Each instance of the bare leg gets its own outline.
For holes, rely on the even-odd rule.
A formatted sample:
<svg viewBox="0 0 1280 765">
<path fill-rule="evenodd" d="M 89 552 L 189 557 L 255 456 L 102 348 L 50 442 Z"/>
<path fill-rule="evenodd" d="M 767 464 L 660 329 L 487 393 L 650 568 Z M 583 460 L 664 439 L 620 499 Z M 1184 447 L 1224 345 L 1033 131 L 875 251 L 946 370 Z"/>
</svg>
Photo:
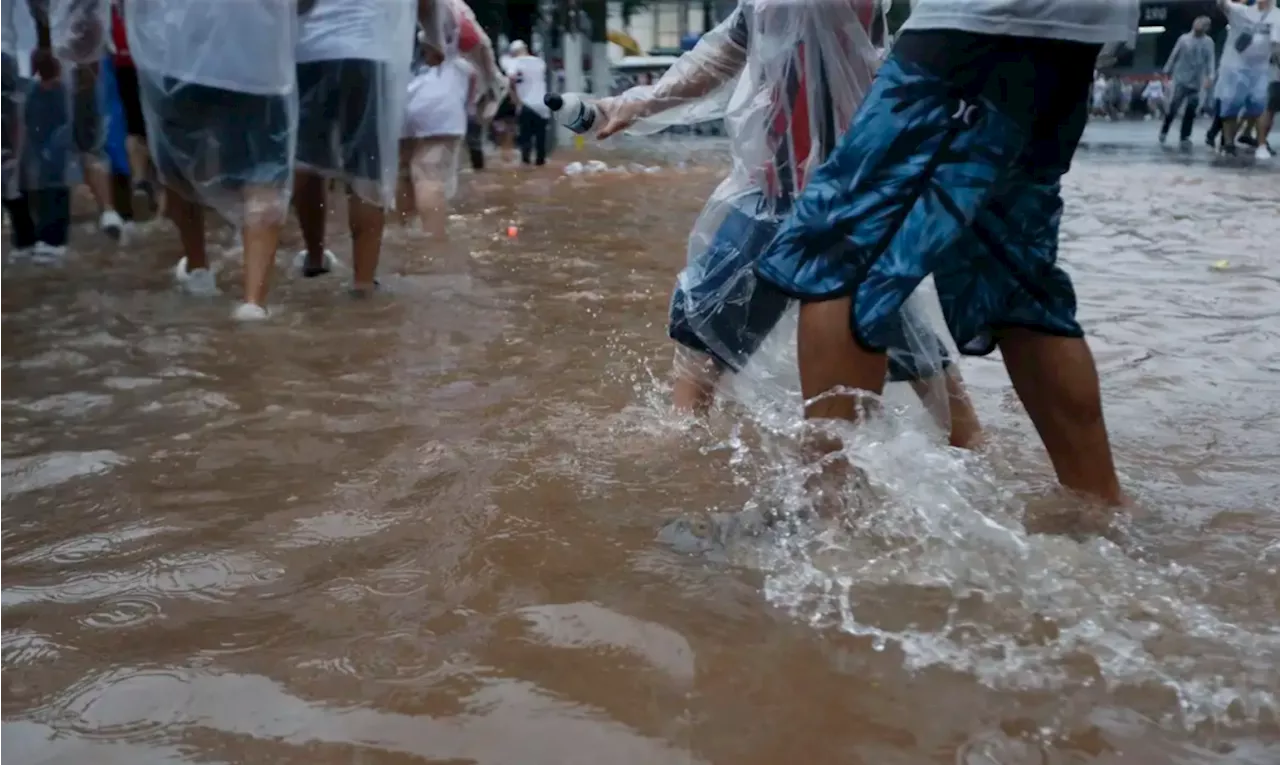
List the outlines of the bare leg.
<svg viewBox="0 0 1280 765">
<path fill-rule="evenodd" d="M 306 260 L 304 266 L 304 274 L 310 276 L 326 273 L 328 269 L 325 260 L 325 238 L 327 191 L 324 179 L 317 175 L 299 169 L 295 174 L 293 204 L 299 223 L 306 251 Z"/>
<path fill-rule="evenodd" d="M 411 138 L 400 140 L 399 155 L 399 170 L 397 182 L 397 202 L 396 211 L 401 225 L 407 224 L 415 211 L 411 173 L 411 161 L 416 141 Z"/>
<path fill-rule="evenodd" d="M 827 301 L 803 303 L 800 309 L 798 336 L 798 358 L 803 396 L 806 402 L 805 415 L 807 419 L 844 419 L 852 422 L 859 419 L 859 398 L 852 390 L 882 393 L 888 362 L 886 354 L 869 352 L 857 345 L 849 329 L 851 298 L 841 298 Z M 838 388 L 851 390 L 816 401 L 811 399 Z"/>
<path fill-rule="evenodd" d="M 177 228 L 184 253 L 187 259 L 187 271 L 209 268 L 205 249 L 204 210 L 202 206 L 189 200 L 185 196 L 170 188 L 167 194 L 167 214 Z"/>
<path fill-rule="evenodd" d="M 84 154 L 81 159 L 85 177 L 85 181 L 100 211 L 114 209 L 111 191 L 110 175 L 105 162 L 93 154 Z"/>
<path fill-rule="evenodd" d="M 953 365 L 942 375 L 947 397 L 947 421 L 938 421 L 937 425 L 948 432 L 950 445 L 957 448 L 976 449 L 982 445 L 984 437 L 981 425 L 957 366 Z M 912 382 L 912 387 L 924 401 L 934 392 L 933 387 L 938 381 L 933 379 Z M 931 410 L 936 420 L 939 413 Z"/>
<path fill-rule="evenodd" d="M 283 208 L 280 188 L 246 187 L 245 192 L 245 216 L 242 233 L 244 256 L 244 301 L 265 309 L 271 272 L 278 246 L 280 228 L 283 221 Z"/>
<path fill-rule="evenodd" d="M 374 289 L 386 217 L 385 210 L 381 205 L 372 204 L 352 193 L 348 197 L 349 224 L 353 242 L 353 287 L 358 293 Z"/>
<path fill-rule="evenodd" d="M 711 358 L 690 350 L 683 346 L 677 346 L 673 368 L 672 395 L 672 405 L 678 412 L 701 415 L 706 413 L 714 402 L 715 389 L 722 373 Z"/>
<path fill-rule="evenodd" d="M 419 139 L 414 147 L 410 168 L 414 192 L 415 205 L 424 231 L 443 239 L 447 234 L 446 227 L 447 210 L 446 179 L 439 177 L 442 171 L 439 154 L 444 148 L 439 141 L 428 139 Z"/>
<path fill-rule="evenodd" d="M 1240 124 L 1236 118 L 1223 119 L 1222 136 L 1223 146 L 1234 146 L 1237 132 Z"/>
<path fill-rule="evenodd" d="M 1274 112 L 1267 110 L 1257 121 L 1257 140 L 1260 147 L 1267 145 L 1270 132 L 1274 123 Z"/>
<path fill-rule="evenodd" d="M 149 151 L 145 139 L 139 136 L 129 135 L 126 139 L 126 149 L 133 181 L 135 185 L 141 182 L 149 180 L 151 176 L 151 167 Z"/>
<path fill-rule="evenodd" d="M 153 190 L 149 152 L 145 140 L 138 136 L 126 136 L 126 148 L 131 174 L 130 196 L 135 220 L 141 220 L 158 214 L 158 201 Z"/>
<path fill-rule="evenodd" d="M 1055 337 L 1021 329 L 1010 329 L 1001 334 L 999 345 L 1010 377 L 1049 454 L 1060 483 L 1067 488 L 1093 496 L 1109 504 L 1120 504 L 1124 500 L 1115 469 L 1104 419 L 1097 371 L 1087 342 L 1082 338 Z"/>
</svg>

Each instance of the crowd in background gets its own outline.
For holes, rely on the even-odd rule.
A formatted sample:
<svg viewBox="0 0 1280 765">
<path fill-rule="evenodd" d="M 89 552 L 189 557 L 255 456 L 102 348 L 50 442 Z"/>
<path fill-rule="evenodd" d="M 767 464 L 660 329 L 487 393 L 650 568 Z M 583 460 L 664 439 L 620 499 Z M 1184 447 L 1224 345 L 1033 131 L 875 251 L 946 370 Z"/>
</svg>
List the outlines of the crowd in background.
<svg viewBox="0 0 1280 765">
<path fill-rule="evenodd" d="M 1211 118 L 1205 142 L 1223 155 L 1237 155 L 1242 144 L 1259 159 L 1270 159 L 1275 155 L 1268 141 L 1276 113 L 1280 111 L 1280 13 L 1275 13 L 1275 0 L 1219 0 L 1228 22 L 1225 46 L 1218 52 L 1211 35 L 1211 19 L 1203 15 L 1195 20 L 1191 30 L 1180 36 L 1159 74 L 1122 77 L 1096 71 L 1090 97 L 1090 112 L 1094 117 L 1109 119 L 1160 119 L 1159 141 L 1165 143 L 1175 120 L 1180 120 L 1179 138 L 1182 146 L 1191 146 L 1193 125 L 1198 116 Z"/>
</svg>

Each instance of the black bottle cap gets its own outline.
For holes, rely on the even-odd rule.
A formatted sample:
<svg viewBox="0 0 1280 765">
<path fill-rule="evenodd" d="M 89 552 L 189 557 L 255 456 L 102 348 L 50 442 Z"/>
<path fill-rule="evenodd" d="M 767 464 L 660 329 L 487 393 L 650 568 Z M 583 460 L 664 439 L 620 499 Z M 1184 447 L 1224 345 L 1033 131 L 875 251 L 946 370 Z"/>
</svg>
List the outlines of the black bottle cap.
<svg viewBox="0 0 1280 765">
<path fill-rule="evenodd" d="M 556 93 L 548 93 L 543 97 L 544 104 L 553 111 L 558 111 L 562 109 L 564 104 L 562 96 Z"/>
</svg>

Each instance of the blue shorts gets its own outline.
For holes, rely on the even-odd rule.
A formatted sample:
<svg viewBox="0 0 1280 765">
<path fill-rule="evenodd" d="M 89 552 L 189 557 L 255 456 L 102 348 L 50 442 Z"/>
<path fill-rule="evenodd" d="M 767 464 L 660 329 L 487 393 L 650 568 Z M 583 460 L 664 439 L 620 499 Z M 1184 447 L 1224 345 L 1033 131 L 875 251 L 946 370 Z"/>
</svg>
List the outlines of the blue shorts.
<svg viewBox="0 0 1280 765">
<path fill-rule="evenodd" d="M 695 258 L 678 281 L 670 305 L 668 336 L 687 347 L 710 356 L 720 368 L 739 372 L 784 315 L 792 301 L 785 293 L 755 277 L 753 265 L 776 233 L 780 219 L 759 211 L 760 194 L 738 198 L 716 231 L 707 250 Z M 905 319 L 889 348 L 889 381 L 900 382 L 927 379 L 938 376 L 937 359 L 947 366 L 947 346 L 915 317 Z M 911 351 L 906 337 L 922 338 L 933 346 L 919 356 Z"/>
<path fill-rule="evenodd" d="M 962 353 L 989 354 L 1001 327 L 1024 327 L 1059 336 L 1082 337 L 1071 280 L 1056 264 L 1061 208 L 1060 185 L 1084 129 L 1096 45 L 940 31 L 905 33 L 879 72 L 869 94 L 834 152 L 816 172 L 759 261 L 757 275 L 790 296 L 811 301 L 852 296 L 853 336 L 866 349 L 880 352 L 892 346 L 899 332 L 901 307 L 923 278 L 933 273 L 947 325 Z"/>
<path fill-rule="evenodd" d="M 1237 66 L 1222 73 L 1220 82 L 1215 91 L 1215 96 L 1221 101 L 1220 114 L 1223 119 L 1244 119 L 1257 118 L 1265 112 L 1268 104 L 1268 93 L 1269 73 L 1268 69 L 1253 70 Z"/>
</svg>

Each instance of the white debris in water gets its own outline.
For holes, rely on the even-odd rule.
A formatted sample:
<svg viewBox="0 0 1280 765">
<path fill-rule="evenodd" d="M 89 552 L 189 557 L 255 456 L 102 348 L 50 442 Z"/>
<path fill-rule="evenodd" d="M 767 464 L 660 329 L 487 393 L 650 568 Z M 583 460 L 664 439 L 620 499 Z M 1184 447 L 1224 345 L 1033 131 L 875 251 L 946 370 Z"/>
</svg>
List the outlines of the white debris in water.
<svg viewBox="0 0 1280 765">
<path fill-rule="evenodd" d="M 585 174 L 614 173 L 614 174 L 639 173 L 653 174 L 661 171 L 661 166 L 646 166 L 642 164 L 633 162 L 625 166 L 621 165 L 611 166 L 600 160 L 592 160 L 585 163 L 575 161 L 566 165 L 563 172 L 567 176 L 573 176 Z"/>
</svg>

